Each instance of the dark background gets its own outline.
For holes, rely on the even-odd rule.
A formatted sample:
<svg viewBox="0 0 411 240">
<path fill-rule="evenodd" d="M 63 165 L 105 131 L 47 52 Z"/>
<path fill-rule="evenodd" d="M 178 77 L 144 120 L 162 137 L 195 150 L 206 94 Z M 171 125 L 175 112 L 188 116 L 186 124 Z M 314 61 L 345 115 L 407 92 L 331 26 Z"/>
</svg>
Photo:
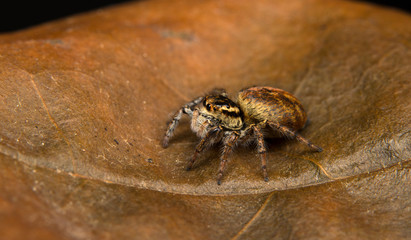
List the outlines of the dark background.
<svg viewBox="0 0 411 240">
<path fill-rule="evenodd" d="M 4 1 L 0 8 L 0 31 L 1 33 L 20 30 L 25 28 L 68 16 L 104 7 L 121 3 L 130 2 L 130 0 L 86 0 L 81 2 L 79 1 L 47 1 L 43 0 L 29 1 L 15 1 L 11 1 Z M 363 0 L 363 2 L 367 2 L 384 6 L 400 9 L 406 12 L 410 13 L 411 8 L 408 6 L 407 1 L 369 0 Z M 3 3 L 6 2 L 7 5 Z"/>
</svg>

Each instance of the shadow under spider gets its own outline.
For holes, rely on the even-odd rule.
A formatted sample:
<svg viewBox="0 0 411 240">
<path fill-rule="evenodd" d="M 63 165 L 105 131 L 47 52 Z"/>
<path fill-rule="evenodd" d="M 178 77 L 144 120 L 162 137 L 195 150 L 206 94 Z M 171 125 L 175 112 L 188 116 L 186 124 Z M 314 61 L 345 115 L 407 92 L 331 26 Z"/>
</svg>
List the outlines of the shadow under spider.
<svg viewBox="0 0 411 240">
<path fill-rule="evenodd" d="M 336 180 L 339 178 L 332 177 L 318 161 L 306 156 L 307 153 L 312 153 L 311 149 L 305 149 L 304 146 L 300 147 L 298 142 L 294 142 L 292 139 L 282 138 L 265 138 L 265 143 L 267 148 L 267 152 L 272 156 L 268 161 L 271 166 L 267 167 L 270 169 L 276 165 L 275 161 L 284 156 L 288 158 L 298 159 L 313 163 L 318 169 L 321 172 L 328 178 L 332 180 Z M 260 171 L 260 161 L 257 150 L 257 145 L 254 141 L 248 144 L 241 143 L 236 146 L 230 156 L 229 160 L 229 165 L 226 171 L 228 175 L 235 166 L 232 161 L 242 155 L 241 161 L 236 161 L 236 164 L 248 165 L 250 168 L 254 168 Z M 218 166 L 223 145 L 221 143 L 217 143 L 203 151 L 198 157 L 191 170 L 198 171 L 204 168 L 208 168 L 211 166 Z M 189 163 L 194 153 L 195 146 L 198 144 L 198 138 L 189 133 L 179 133 L 173 140 L 174 143 L 186 143 L 194 139 L 192 146 L 189 148 L 190 153 L 188 157 L 181 163 L 180 167 L 185 169 Z M 274 156 L 278 153 L 278 158 Z"/>
</svg>

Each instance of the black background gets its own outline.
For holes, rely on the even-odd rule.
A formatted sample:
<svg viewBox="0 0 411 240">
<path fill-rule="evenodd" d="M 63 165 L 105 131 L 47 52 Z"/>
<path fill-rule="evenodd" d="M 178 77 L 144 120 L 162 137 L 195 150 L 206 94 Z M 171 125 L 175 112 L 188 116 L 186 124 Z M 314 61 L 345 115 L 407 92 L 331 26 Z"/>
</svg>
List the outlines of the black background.
<svg viewBox="0 0 411 240">
<path fill-rule="evenodd" d="M 104 7 L 121 3 L 130 2 L 130 0 L 119 0 L 115 1 L 111 0 L 85 0 L 81 2 L 79 1 L 61 1 L 57 0 L 53 1 L 38 0 L 28 1 L 21 1 L 5 0 L 0 6 L 0 33 L 15 31 L 33 26 L 53 20 L 80 13 L 98 9 Z M 398 9 L 410 13 L 411 8 L 408 6 L 407 1 L 369 0 L 364 0 L 362 1 Z M 4 4 L 5 1 L 8 4 Z"/>
</svg>

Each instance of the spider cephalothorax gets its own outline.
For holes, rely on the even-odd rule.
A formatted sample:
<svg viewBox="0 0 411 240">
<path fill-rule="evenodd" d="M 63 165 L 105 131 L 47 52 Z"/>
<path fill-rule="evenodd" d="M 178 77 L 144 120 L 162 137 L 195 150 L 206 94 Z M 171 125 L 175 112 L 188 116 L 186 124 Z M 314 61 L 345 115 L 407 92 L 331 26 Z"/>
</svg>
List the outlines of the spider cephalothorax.
<svg viewBox="0 0 411 240">
<path fill-rule="evenodd" d="M 213 119 L 219 124 L 222 128 L 232 130 L 240 130 L 243 126 L 243 114 L 239 106 L 231 100 L 225 96 L 221 95 L 209 95 L 203 98 L 202 107 L 199 108 L 199 114 Z"/>
<path fill-rule="evenodd" d="M 191 169 L 199 153 L 203 151 L 206 147 L 218 142 L 223 142 L 223 149 L 217 181 L 220 185 L 227 159 L 233 148 L 238 142 L 253 141 L 257 141 L 258 152 L 261 157 L 261 161 L 264 180 L 268 181 L 266 166 L 266 150 L 264 142 L 263 128 L 270 128 L 278 135 L 284 135 L 298 140 L 313 149 L 320 152 L 322 149 L 301 136 L 296 131 L 300 130 L 305 125 L 307 118 L 306 114 L 300 102 L 291 94 L 283 90 L 270 87 L 253 87 L 239 91 L 237 103 L 228 98 L 225 90 L 217 89 L 208 95 L 197 98 L 183 106 L 175 115 L 168 128 L 163 141 L 163 147 L 167 147 L 169 140 L 173 133 L 183 113 L 188 114 L 191 118 L 191 128 L 201 139 L 186 170 Z"/>
</svg>

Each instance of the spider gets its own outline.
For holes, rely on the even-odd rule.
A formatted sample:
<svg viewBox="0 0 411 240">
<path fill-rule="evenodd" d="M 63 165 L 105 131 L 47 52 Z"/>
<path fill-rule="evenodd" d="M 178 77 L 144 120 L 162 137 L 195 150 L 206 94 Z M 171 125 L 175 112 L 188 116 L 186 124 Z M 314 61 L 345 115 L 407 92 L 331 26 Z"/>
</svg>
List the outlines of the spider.
<svg viewBox="0 0 411 240">
<path fill-rule="evenodd" d="M 252 87 L 239 91 L 236 103 L 228 98 L 226 91 L 223 89 L 215 89 L 209 94 L 205 96 L 199 97 L 184 105 L 181 109 L 177 111 L 169 125 L 162 143 L 164 148 L 168 147 L 169 140 L 177 126 L 179 121 L 184 113 L 191 117 L 191 129 L 197 136 L 201 138 L 187 167 L 187 171 L 191 169 L 198 156 L 204 149 L 217 143 L 222 142 L 223 146 L 217 178 L 217 184 L 220 185 L 227 162 L 228 157 L 237 143 L 241 143 L 253 141 L 257 143 L 257 147 L 261 160 L 261 167 L 263 175 L 265 181 L 268 181 L 266 162 L 266 149 L 264 139 L 268 132 L 273 136 L 284 136 L 296 139 L 313 150 L 321 152 L 322 148 L 313 144 L 308 140 L 300 135 L 297 131 L 303 128 L 307 120 L 307 115 L 298 99 L 291 94 L 283 90 L 270 87 Z M 264 131 L 267 129 L 272 131 Z"/>
</svg>

